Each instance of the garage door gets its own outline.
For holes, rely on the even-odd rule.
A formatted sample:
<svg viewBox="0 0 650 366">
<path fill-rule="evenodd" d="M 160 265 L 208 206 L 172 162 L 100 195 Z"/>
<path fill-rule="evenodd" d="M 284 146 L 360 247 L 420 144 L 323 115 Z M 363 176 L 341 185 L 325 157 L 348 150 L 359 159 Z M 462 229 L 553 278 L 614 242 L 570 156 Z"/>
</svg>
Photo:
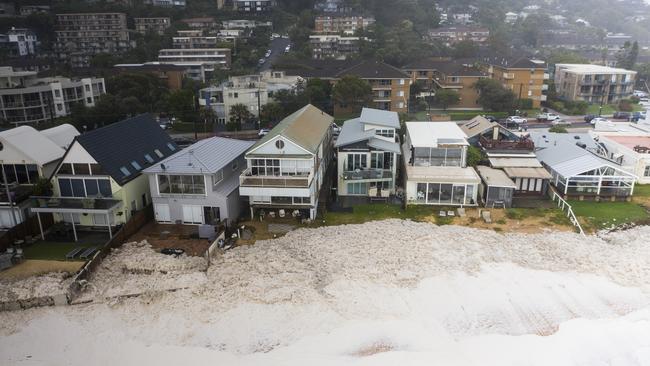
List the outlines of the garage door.
<svg viewBox="0 0 650 366">
<path fill-rule="evenodd" d="M 183 205 L 183 222 L 187 224 L 203 224 L 203 210 L 202 206 Z"/>
<path fill-rule="evenodd" d="M 171 222 L 170 211 L 169 205 L 167 204 L 154 204 L 155 218 L 157 222 Z"/>
</svg>

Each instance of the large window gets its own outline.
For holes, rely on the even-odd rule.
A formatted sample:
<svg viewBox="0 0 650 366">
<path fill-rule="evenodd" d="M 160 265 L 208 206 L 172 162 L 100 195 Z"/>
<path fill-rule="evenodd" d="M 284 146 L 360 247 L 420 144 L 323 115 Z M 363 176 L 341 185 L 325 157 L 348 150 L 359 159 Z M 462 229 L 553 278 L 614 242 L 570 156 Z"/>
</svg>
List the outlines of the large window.
<svg viewBox="0 0 650 366">
<path fill-rule="evenodd" d="M 9 184 L 13 183 L 24 184 L 33 184 L 37 183 L 39 177 L 38 173 L 38 169 L 36 165 L 28 164 L 6 164 L 1 166 L 4 171 L 6 179 Z"/>
<path fill-rule="evenodd" d="M 347 191 L 348 195 L 367 195 L 368 193 L 368 187 L 367 183 L 347 183 Z"/>
<path fill-rule="evenodd" d="M 414 166 L 462 166 L 462 148 L 446 148 L 415 148 L 415 154 Z"/>
<path fill-rule="evenodd" d="M 280 159 L 252 159 L 251 162 L 252 175 L 271 176 L 280 176 Z"/>
<path fill-rule="evenodd" d="M 367 154 L 348 154 L 347 156 L 346 171 L 354 171 L 357 169 L 365 169 L 367 166 Z"/>
<path fill-rule="evenodd" d="M 416 190 L 415 201 L 419 203 L 436 204 L 474 204 L 473 196 L 474 192 L 474 185 L 469 184 L 429 183 L 418 183 Z"/>
<path fill-rule="evenodd" d="M 203 195 L 205 194 L 205 190 L 204 175 L 158 175 L 158 187 L 160 194 L 180 194 Z"/>
<path fill-rule="evenodd" d="M 392 129 L 377 129 L 376 131 L 376 135 L 390 138 L 394 138 L 394 132 L 396 132 Z"/>
<path fill-rule="evenodd" d="M 96 179 L 74 178 L 58 178 L 61 197 L 112 197 L 111 185 L 109 179 Z"/>
</svg>

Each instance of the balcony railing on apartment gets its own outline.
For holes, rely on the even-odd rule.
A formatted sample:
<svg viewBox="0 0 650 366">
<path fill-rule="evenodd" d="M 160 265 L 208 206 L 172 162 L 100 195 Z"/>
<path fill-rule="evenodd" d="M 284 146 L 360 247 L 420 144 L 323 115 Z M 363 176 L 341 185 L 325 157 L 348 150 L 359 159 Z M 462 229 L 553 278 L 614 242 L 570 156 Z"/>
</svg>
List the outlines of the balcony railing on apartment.
<svg viewBox="0 0 650 366">
<path fill-rule="evenodd" d="M 534 144 L 532 140 L 528 139 L 523 139 L 516 141 L 494 140 L 481 136 L 479 139 L 479 143 L 485 150 L 490 151 L 525 151 L 529 152 L 534 151 Z"/>
<path fill-rule="evenodd" d="M 240 176 L 240 186 L 247 187 L 261 187 L 284 188 L 308 188 L 312 179 L 312 173 L 307 173 L 292 175 L 253 175 L 250 168 L 245 170 L 244 170 Z"/>
<path fill-rule="evenodd" d="M 373 180 L 388 179 L 392 178 L 392 173 L 390 170 L 380 169 L 359 169 L 352 171 L 343 171 L 343 180 Z"/>
</svg>

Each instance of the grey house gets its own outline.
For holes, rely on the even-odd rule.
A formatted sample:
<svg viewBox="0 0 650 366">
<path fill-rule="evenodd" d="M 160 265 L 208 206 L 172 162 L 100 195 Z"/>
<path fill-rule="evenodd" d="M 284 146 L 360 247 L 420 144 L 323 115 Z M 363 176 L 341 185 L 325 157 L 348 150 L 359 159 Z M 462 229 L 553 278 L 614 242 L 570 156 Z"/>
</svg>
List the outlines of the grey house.
<svg viewBox="0 0 650 366">
<path fill-rule="evenodd" d="M 241 203 L 238 189 L 240 173 L 246 168 L 244 154 L 255 142 L 216 137 L 212 137 L 198 142 L 184 149 L 164 160 L 148 168 L 144 172 L 148 175 L 151 194 L 156 221 L 160 223 L 213 224 L 226 220 L 230 223 L 238 218 L 241 208 Z"/>
</svg>

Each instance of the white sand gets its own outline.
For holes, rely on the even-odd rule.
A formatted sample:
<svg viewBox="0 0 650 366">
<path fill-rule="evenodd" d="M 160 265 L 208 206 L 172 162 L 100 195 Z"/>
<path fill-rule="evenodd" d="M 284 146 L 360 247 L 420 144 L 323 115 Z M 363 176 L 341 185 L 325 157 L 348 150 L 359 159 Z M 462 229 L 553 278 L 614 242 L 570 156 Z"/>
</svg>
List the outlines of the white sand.
<svg viewBox="0 0 650 366">
<path fill-rule="evenodd" d="M 0 314 L 0 365 L 24 364 L 119 365 L 205 365 L 399 365 L 650 365 L 650 226 L 585 239 L 571 233 L 502 234 L 465 228 L 390 220 L 359 225 L 293 231 L 284 237 L 229 251 L 205 273 L 201 265 L 183 257 L 177 262 L 160 262 L 148 246 L 131 245 L 105 262 L 93 281 L 88 295 L 96 304 L 42 309 Z M 115 295 L 145 293 L 141 297 L 116 300 Z"/>
</svg>

